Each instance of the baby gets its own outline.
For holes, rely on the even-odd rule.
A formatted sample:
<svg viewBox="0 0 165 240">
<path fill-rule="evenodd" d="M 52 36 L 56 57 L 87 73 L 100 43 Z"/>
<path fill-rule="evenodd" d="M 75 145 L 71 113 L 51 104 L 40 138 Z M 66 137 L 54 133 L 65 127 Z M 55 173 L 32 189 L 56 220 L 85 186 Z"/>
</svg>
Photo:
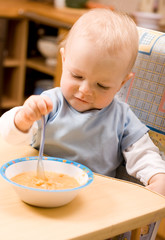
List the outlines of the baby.
<svg viewBox="0 0 165 240">
<path fill-rule="evenodd" d="M 52 156 L 68 159 L 79 162 L 87 166 L 95 172 L 105 175 L 115 177 L 115 172 L 118 166 L 125 160 L 127 172 L 131 175 L 137 178 L 147 187 L 161 194 L 165 195 L 165 162 L 161 159 L 158 149 L 152 142 L 147 133 L 149 129 L 143 124 L 138 119 L 126 103 L 121 102 L 115 98 L 115 95 L 120 89 L 132 76 L 131 70 L 135 62 L 138 50 L 138 34 L 136 26 L 132 19 L 125 14 L 114 12 L 107 9 L 96 9 L 88 12 L 81 16 L 71 29 L 63 47 L 60 50 L 62 58 L 62 69 L 61 86 L 44 92 L 38 96 L 32 96 L 28 98 L 22 106 L 14 108 L 2 115 L 0 122 L 0 133 L 2 137 L 12 144 L 32 144 L 33 147 L 39 148 L 40 140 L 41 124 L 40 119 L 43 114 L 46 119 L 45 154 Z"/>
</svg>

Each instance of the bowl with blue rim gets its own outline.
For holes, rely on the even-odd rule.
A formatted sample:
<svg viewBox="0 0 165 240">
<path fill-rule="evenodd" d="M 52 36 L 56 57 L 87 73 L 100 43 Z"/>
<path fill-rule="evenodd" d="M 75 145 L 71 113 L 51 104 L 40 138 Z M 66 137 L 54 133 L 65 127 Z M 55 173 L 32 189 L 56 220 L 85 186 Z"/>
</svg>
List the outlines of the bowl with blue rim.
<svg viewBox="0 0 165 240">
<path fill-rule="evenodd" d="M 19 158 L 10 161 L 2 165 L 0 169 L 0 173 L 3 178 L 10 184 L 11 184 L 17 194 L 22 201 L 31 205 L 41 207 L 57 207 L 65 205 L 72 201 L 82 189 L 87 187 L 92 183 L 94 178 L 93 173 L 88 167 L 79 163 L 72 161 L 64 159 L 52 157 L 43 157 L 43 164 L 45 172 L 53 172 L 61 176 L 67 175 L 68 176 L 75 179 L 78 184 L 78 186 L 72 188 L 60 189 L 43 189 L 34 187 L 30 187 L 13 181 L 13 178 L 23 173 L 36 172 L 37 167 L 37 163 L 38 157 L 34 155 L 34 157 Z"/>
</svg>

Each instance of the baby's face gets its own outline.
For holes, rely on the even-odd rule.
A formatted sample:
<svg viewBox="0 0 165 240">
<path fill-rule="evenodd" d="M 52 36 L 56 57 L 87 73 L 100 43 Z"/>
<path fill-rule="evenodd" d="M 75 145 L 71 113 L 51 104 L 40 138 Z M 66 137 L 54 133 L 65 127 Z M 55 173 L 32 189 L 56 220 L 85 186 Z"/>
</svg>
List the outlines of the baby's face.
<svg viewBox="0 0 165 240">
<path fill-rule="evenodd" d="M 64 96 L 71 106 L 78 111 L 82 112 L 93 109 L 101 109 L 107 107 L 112 101 L 114 97 L 117 92 L 121 87 L 123 83 L 128 77 L 125 70 L 124 63 L 122 63 L 122 60 L 115 56 L 111 56 L 104 51 L 99 50 L 93 43 L 88 40 L 80 38 L 74 39 L 71 44 L 67 46 L 67 50 L 61 49 L 62 58 L 63 64 L 63 71 L 61 81 L 61 88 Z"/>
</svg>

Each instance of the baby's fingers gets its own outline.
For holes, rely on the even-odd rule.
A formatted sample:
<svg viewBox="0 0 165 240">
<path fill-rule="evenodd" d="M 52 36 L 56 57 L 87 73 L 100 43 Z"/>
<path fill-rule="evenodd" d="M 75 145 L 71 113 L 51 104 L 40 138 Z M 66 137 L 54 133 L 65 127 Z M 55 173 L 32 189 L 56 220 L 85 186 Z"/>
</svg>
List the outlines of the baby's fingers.
<svg viewBox="0 0 165 240">
<path fill-rule="evenodd" d="M 53 104 L 51 100 L 48 96 L 42 95 L 43 101 L 44 101 L 43 106 L 40 106 L 43 108 L 43 112 L 42 115 L 46 115 L 47 114 L 51 111 L 52 111 L 53 107 Z"/>
<path fill-rule="evenodd" d="M 29 119 L 31 121 L 39 120 L 40 119 L 42 115 L 46 115 L 47 114 L 52 110 L 53 106 L 53 105 L 49 97 L 46 96 L 34 95 L 30 97 L 29 97 L 24 104 L 24 113 L 27 119 Z"/>
<path fill-rule="evenodd" d="M 51 101 L 48 96 L 33 95 L 28 98 L 23 105 L 23 107 L 19 109 L 20 110 L 16 113 L 14 121 L 15 125 L 19 130 L 23 132 L 27 132 L 35 121 L 40 119 L 42 115 L 46 115 L 47 114 L 51 111 L 53 107 L 53 103 Z"/>
</svg>

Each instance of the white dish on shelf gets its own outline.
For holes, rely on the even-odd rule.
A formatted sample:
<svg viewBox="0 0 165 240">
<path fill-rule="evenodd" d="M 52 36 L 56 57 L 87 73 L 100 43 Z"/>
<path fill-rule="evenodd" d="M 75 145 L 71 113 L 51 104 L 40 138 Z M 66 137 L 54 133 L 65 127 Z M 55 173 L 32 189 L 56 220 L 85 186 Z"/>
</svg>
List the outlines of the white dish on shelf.
<svg viewBox="0 0 165 240">
<path fill-rule="evenodd" d="M 37 42 L 37 47 L 42 56 L 46 58 L 45 62 L 47 65 L 54 66 L 57 64 L 57 60 L 56 59 L 58 51 L 58 44 L 59 40 L 58 37 L 50 36 L 44 36 L 40 38 Z"/>
<path fill-rule="evenodd" d="M 54 7 L 58 8 L 62 8 L 66 7 L 65 0 L 54 0 Z"/>
</svg>

